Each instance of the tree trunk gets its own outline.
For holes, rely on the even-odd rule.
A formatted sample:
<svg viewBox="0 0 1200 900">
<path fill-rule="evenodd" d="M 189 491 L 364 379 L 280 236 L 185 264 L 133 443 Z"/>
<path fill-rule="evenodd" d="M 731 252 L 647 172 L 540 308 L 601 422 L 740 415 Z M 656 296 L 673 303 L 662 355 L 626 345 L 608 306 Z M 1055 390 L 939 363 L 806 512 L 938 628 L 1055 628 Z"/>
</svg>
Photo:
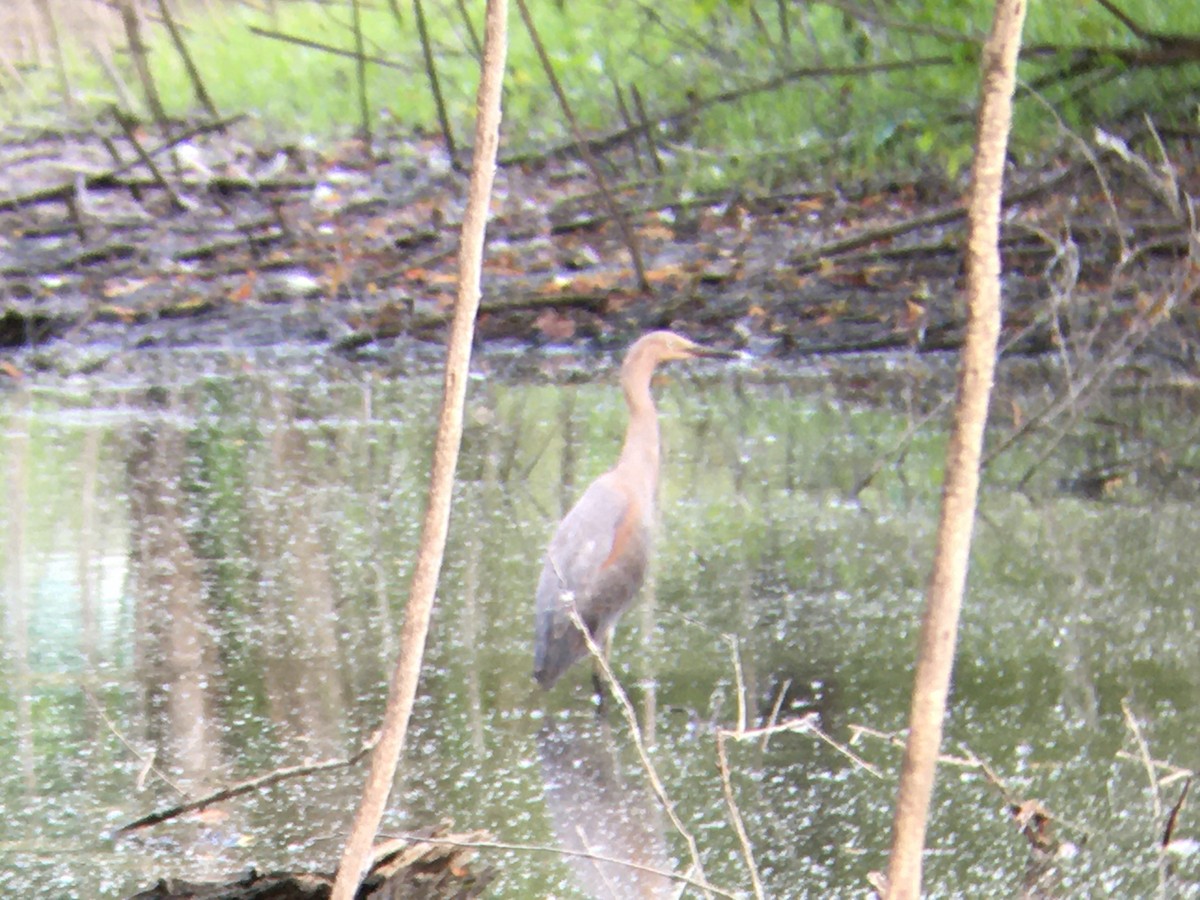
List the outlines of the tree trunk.
<svg viewBox="0 0 1200 900">
<path fill-rule="evenodd" d="M 340 861 L 331 900 L 352 900 L 370 860 L 370 851 L 399 763 L 418 685 L 427 633 L 447 536 L 453 482 L 462 433 L 463 411 L 474 325 L 480 299 L 484 237 L 497 157 L 501 90 L 507 44 L 507 0 L 488 0 L 482 76 L 478 92 L 474 155 L 468 200 L 461 231 L 457 304 L 448 344 L 442 407 L 434 451 L 428 503 L 396 666 L 392 677 L 386 711 L 377 744 L 372 756 L 360 805 Z"/>
<path fill-rule="evenodd" d="M 959 614 L 965 584 L 979 478 L 979 465 L 1000 325 L 999 290 L 1000 259 L 998 245 L 1002 182 L 1025 0 L 997 0 L 992 30 L 984 50 L 982 89 L 970 202 L 967 253 L 968 325 L 959 368 L 956 414 L 948 451 L 940 521 L 920 640 L 910 715 L 910 728 L 900 779 L 886 889 L 888 900 L 909 900 L 920 895 L 923 848 L 956 642 Z"/>
</svg>

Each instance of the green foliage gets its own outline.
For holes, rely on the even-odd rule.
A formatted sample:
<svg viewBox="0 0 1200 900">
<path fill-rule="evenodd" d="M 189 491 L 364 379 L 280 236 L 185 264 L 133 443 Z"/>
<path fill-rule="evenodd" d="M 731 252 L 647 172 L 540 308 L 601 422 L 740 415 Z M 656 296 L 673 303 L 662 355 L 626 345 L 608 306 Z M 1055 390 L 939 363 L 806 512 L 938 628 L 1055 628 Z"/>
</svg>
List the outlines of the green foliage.
<svg viewBox="0 0 1200 900">
<path fill-rule="evenodd" d="M 667 189 L 696 192 L 735 184 L 761 190 L 800 178 L 861 177 L 886 166 L 889 172 L 940 170 L 954 177 L 970 160 L 978 82 L 979 46 L 990 25 L 991 3 L 986 0 L 912 0 L 890 5 L 876 18 L 855 19 L 838 7 L 790 3 L 786 28 L 774 6 L 735 0 L 701 0 L 655 8 L 630 0 L 605 5 L 536 0 L 530 4 L 541 36 L 579 120 L 588 133 L 607 134 L 626 125 L 615 98 L 619 89 L 630 109 L 630 88 L 636 85 L 654 118 L 671 117 L 660 149 L 668 160 Z M 255 115 L 265 136 L 345 135 L 360 125 L 354 60 L 252 32 L 251 26 L 348 50 L 353 46 L 350 2 L 278 3 L 274 18 L 244 3 L 191 9 L 187 23 L 187 43 L 219 110 Z M 1031 7 L 1024 37 L 1028 48 L 1060 46 L 1064 53 L 1036 52 L 1023 61 L 1012 152 L 1031 156 L 1053 151 L 1063 140 L 1063 127 L 1085 130 L 1143 109 L 1164 124 L 1192 116 L 1200 66 L 1130 69 L 1114 55 L 1092 54 L 1097 68 L 1089 75 L 1066 77 L 1081 52 L 1143 48 L 1136 37 L 1098 3 L 1040 3 Z M 367 53 L 394 61 L 394 66 L 368 65 L 367 88 L 373 114 L 402 134 L 438 129 L 414 21 L 406 5 L 398 22 L 387 3 L 362 8 Z M 571 139 L 529 36 L 513 15 L 505 106 L 506 151 L 533 151 Z M 427 10 L 448 115 L 461 141 L 470 131 L 478 64 L 457 6 L 447 2 Z M 169 112 L 183 116 L 196 107 L 191 83 L 163 28 L 148 29 L 155 80 Z M 1200 6 L 1191 0 L 1124 3 L 1123 9 L 1147 31 L 1200 35 Z M 112 101 L 112 92 L 87 51 L 68 52 L 76 91 L 86 105 Z M 47 71 L 28 76 L 28 91 L 7 104 L 9 120 L 55 105 L 56 79 Z M 787 71 L 833 68 L 842 74 L 785 78 Z M 705 100 L 729 91 L 744 93 L 732 102 L 709 103 Z M 909 62 L 913 64 L 888 71 L 866 71 L 864 67 Z M 482 4 L 474 5 L 472 27 L 482 31 Z M 1046 102 L 1033 101 L 1026 90 L 1032 85 Z"/>
</svg>

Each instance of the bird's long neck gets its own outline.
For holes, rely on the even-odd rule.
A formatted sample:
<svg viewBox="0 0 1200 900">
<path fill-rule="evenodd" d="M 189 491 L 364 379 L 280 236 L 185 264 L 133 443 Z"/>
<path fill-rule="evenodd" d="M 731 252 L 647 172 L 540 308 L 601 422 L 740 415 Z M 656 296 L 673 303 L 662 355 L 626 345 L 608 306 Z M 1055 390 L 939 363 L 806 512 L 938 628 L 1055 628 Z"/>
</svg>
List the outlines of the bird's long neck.
<svg viewBox="0 0 1200 900">
<path fill-rule="evenodd" d="M 656 361 L 650 354 L 633 354 L 622 365 L 621 380 L 629 412 L 629 419 L 624 442 L 617 466 L 627 477 L 642 482 L 639 486 L 645 490 L 644 496 L 655 497 L 659 464 L 660 442 L 656 408 L 649 388 Z"/>
</svg>

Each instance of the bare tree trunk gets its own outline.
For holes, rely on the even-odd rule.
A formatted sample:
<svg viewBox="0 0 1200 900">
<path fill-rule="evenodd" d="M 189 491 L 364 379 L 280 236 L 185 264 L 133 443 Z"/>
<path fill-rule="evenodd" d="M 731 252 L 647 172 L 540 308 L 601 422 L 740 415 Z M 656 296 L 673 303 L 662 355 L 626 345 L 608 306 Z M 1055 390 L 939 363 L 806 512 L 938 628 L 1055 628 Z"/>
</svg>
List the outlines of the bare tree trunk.
<svg viewBox="0 0 1200 900">
<path fill-rule="evenodd" d="M 9 506 L 7 529 L 7 611 L 0 603 L 0 613 L 7 612 L 6 620 L 11 692 L 15 697 L 15 729 L 17 763 L 21 771 L 26 799 L 32 800 L 37 788 L 29 635 L 29 588 L 26 570 L 26 540 L 29 511 L 30 402 L 28 390 L 19 390 L 16 395 L 8 431 L 6 460 Z"/>
<path fill-rule="evenodd" d="M 50 0 L 42 0 L 40 8 L 50 40 L 51 50 L 60 83 L 60 88 L 67 111 L 73 111 L 75 106 L 72 85 L 65 58 L 56 15 Z"/>
<path fill-rule="evenodd" d="M 169 135 L 169 124 L 155 84 L 148 60 L 148 50 L 143 39 L 139 12 L 133 0 L 119 0 L 118 7 L 128 42 L 128 51 L 133 61 L 144 93 L 147 106 L 152 116 L 164 133 Z"/>
<path fill-rule="evenodd" d="M 630 255 L 639 292 L 645 295 L 652 294 L 652 287 L 647 277 L 640 239 L 628 216 L 618 203 L 608 184 L 603 171 L 591 150 L 553 66 L 525 0 L 517 0 L 518 10 L 552 89 L 562 110 L 581 157 L 595 180 L 608 214 L 617 224 Z"/>
<path fill-rule="evenodd" d="M 482 76 L 478 92 L 474 155 L 468 200 L 461 231 L 457 304 L 448 344 L 443 401 L 435 445 L 428 502 L 397 661 L 391 682 L 387 707 L 359 806 L 339 864 L 331 900 L 351 900 L 357 891 L 401 756 L 420 675 L 424 648 L 448 530 L 451 495 L 462 431 L 464 402 L 475 319 L 480 299 L 484 237 L 497 157 L 501 90 L 507 45 L 507 0 L 488 0 Z"/>
<path fill-rule="evenodd" d="M 959 370 L 956 414 L 948 451 L 941 514 L 917 661 L 907 741 L 895 813 L 886 895 L 891 900 L 907 900 L 920 896 L 923 849 L 965 583 L 979 479 L 979 466 L 1000 325 L 999 292 L 1000 258 L 998 244 L 1003 173 L 1011 116 L 1016 64 L 1026 0 L 997 0 L 992 30 L 983 53 L 983 81 L 969 211 L 967 270 L 969 309 L 967 329 Z"/>
<path fill-rule="evenodd" d="M 208 91 L 180 30 L 168 5 L 167 0 L 157 0 L 160 14 L 191 83 L 197 100 L 201 103 L 212 119 L 216 120 L 220 119 L 220 115 Z"/>
<path fill-rule="evenodd" d="M 435 103 L 435 108 L 452 166 L 458 171 L 459 167 L 455 143 L 442 92 L 423 5 L 421 0 L 412 0 L 424 62 L 427 77 L 430 83 L 431 92 Z"/>
<path fill-rule="evenodd" d="M 362 136 L 368 156 L 373 155 L 373 139 L 368 89 L 366 79 L 366 59 L 360 0 L 351 0 L 353 29 L 355 43 L 356 75 L 359 95 L 360 121 Z"/>
</svg>

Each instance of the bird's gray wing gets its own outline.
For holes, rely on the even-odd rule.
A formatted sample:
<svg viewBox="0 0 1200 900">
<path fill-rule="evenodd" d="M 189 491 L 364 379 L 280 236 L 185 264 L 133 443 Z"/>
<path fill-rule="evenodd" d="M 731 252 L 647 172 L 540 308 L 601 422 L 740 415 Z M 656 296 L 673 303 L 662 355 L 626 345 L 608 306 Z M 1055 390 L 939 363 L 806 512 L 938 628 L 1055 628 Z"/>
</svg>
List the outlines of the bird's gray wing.
<svg viewBox="0 0 1200 900">
<path fill-rule="evenodd" d="M 592 632 L 600 628 L 604 604 L 593 604 L 595 588 L 602 580 L 602 569 L 612 556 L 623 523 L 634 513 L 631 499 L 606 475 L 594 482 L 561 522 L 549 546 L 537 591 L 536 612 L 535 673 L 545 688 L 552 685 L 563 672 L 586 652 L 584 643 L 566 611 L 564 595 L 570 594 L 576 602 L 579 613 Z"/>
<path fill-rule="evenodd" d="M 606 474 L 593 483 L 562 520 L 547 550 L 547 557 L 559 578 L 563 589 L 579 593 L 587 590 L 606 561 L 612 554 L 620 526 L 630 512 L 631 501 L 627 493 L 620 490 Z"/>
</svg>

